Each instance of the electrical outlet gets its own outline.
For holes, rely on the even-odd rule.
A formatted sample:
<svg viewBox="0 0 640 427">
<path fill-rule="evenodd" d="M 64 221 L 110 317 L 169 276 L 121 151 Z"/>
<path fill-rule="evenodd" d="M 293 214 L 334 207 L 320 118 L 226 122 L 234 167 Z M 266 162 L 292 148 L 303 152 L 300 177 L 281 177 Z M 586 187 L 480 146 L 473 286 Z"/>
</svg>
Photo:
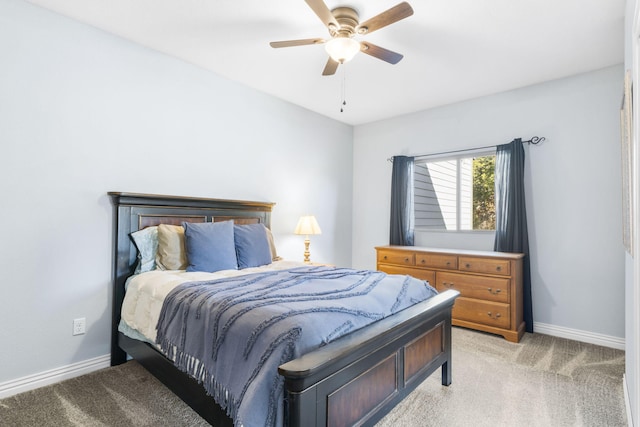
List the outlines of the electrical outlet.
<svg viewBox="0 0 640 427">
<path fill-rule="evenodd" d="M 72 335 L 80 335 L 85 333 L 86 325 L 86 319 L 84 318 L 73 319 L 73 330 Z"/>
</svg>

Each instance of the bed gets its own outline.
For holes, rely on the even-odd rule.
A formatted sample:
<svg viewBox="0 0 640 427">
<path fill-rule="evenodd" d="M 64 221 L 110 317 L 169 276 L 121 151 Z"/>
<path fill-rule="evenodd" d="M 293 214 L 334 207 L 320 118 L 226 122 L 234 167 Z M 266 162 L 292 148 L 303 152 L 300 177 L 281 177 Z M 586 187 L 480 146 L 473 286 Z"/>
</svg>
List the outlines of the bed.
<svg viewBox="0 0 640 427">
<path fill-rule="evenodd" d="M 443 386 L 451 384 L 451 310 L 458 292 L 447 291 L 348 333 L 326 344 L 279 365 L 276 372 L 283 378 L 282 424 L 288 426 L 324 426 L 373 425 L 425 379 L 440 368 Z M 129 357 L 135 359 L 210 423 L 217 426 L 233 426 L 233 421 L 199 382 L 179 368 L 152 343 L 119 330 L 127 281 L 139 267 L 139 251 L 130 236 L 139 231 L 162 224 L 168 225 L 222 223 L 232 220 L 236 224 L 261 224 L 269 229 L 274 203 L 109 192 L 114 209 L 113 311 L 112 320 L 111 365 L 125 363 Z M 274 261 L 274 269 L 281 269 Z"/>
</svg>

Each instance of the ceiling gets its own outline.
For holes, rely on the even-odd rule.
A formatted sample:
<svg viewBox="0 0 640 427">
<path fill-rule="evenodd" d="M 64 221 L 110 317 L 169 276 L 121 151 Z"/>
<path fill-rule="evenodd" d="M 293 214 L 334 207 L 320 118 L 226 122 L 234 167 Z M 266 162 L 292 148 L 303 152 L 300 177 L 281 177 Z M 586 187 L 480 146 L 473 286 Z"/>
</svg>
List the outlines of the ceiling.
<svg viewBox="0 0 640 427">
<path fill-rule="evenodd" d="M 27 0 L 33 3 L 148 47 L 204 68 L 230 79 L 345 123 L 356 125 L 504 91 L 622 63 L 624 59 L 624 0 L 407 0 L 415 10 L 412 16 L 361 38 L 405 56 L 395 66 L 361 53 L 331 76 L 321 76 L 328 57 L 322 44 L 275 49 L 269 46 L 270 41 L 329 37 L 326 27 L 303 0 Z M 328 7 L 349 6 L 356 9 L 362 22 L 396 5 L 402 0 L 325 0 Z M 347 105 L 340 113 L 343 89 Z"/>
</svg>

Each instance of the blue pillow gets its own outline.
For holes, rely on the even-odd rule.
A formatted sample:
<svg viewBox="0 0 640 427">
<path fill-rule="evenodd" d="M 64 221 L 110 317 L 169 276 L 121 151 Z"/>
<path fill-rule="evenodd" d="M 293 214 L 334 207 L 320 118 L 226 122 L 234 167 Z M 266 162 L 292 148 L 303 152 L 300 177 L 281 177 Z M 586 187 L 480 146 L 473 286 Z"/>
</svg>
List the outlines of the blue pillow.
<svg viewBox="0 0 640 427">
<path fill-rule="evenodd" d="M 272 260 L 271 248 L 268 240 L 267 229 L 262 223 L 256 223 L 258 224 L 234 225 L 234 236 L 238 265 L 239 269 L 254 267 L 270 264 Z"/>
<path fill-rule="evenodd" d="M 214 223 L 192 223 L 184 222 L 183 226 L 185 230 L 185 245 L 188 261 L 187 272 L 199 271 L 212 272 L 229 269 L 238 269 L 237 261 L 234 242 L 234 225 L 232 221 L 226 221 Z"/>
</svg>

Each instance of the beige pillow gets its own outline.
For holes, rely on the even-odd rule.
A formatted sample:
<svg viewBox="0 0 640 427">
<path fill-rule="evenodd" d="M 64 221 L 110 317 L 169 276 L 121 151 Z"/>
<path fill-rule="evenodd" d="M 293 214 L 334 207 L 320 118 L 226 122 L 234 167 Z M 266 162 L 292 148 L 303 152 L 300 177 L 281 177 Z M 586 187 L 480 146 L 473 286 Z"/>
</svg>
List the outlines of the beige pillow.
<svg viewBox="0 0 640 427">
<path fill-rule="evenodd" d="M 158 227 L 158 246 L 156 258 L 156 263 L 158 269 L 165 270 L 185 270 L 188 265 L 185 246 L 184 226 L 161 224 Z"/>
<path fill-rule="evenodd" d="M 283 259 L 277 255 L 277 253 L 274 241 L 273 235 L 270 229 L 266 228 L 267 232 L 267 236 L 270 248 L 272 259 L 272 261 L 277 261 Z"/>
</svg>

